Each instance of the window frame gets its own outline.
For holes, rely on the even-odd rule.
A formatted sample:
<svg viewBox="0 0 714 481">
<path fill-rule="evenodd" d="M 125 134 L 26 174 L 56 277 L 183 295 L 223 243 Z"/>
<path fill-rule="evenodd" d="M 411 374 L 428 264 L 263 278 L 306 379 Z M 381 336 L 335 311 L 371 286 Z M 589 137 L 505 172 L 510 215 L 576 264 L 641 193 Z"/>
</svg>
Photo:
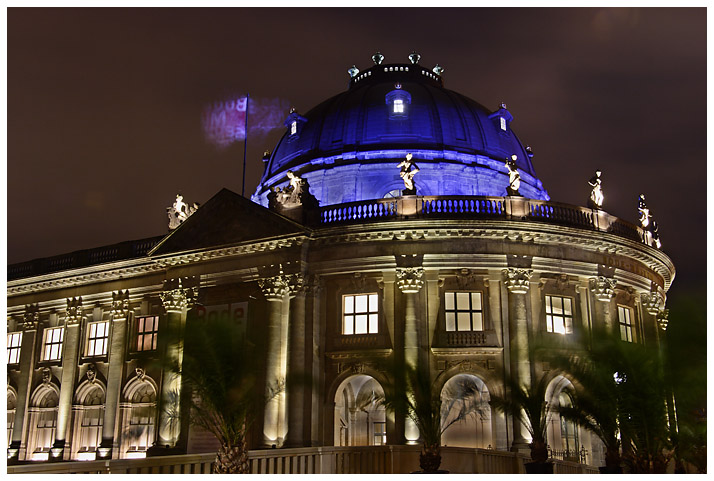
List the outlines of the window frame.
<svg viewBox="0 0 714 481">
<path fill-rule="evenodd" d="M 486 331 L 486 319 L 484 305 L 484 293 L 479 290 L 450 290 L 444 292 L 444 330 L 447 332 L 481 332 Z M 459 313 L 469 313 L 469 319 L 470 329 L 459 329 Z M 469 309 L 459 309 L 458 296 L 460 294 L 468 294 Z M 480 314 L 480 321 L 481 325 L 480 329 L 474 329 L 474 314 Z M 480 309 L 474 309 L 473 304 L 473 294 L 477 294 L 479 299 Z M 453 309 L 448 308 L 447 299 L 449 295 L 453 295 Z M 449 329 L 449 314 L 454 313 L 453 325 L 454 329 Z"/>
<path fill-rule="evenodd" d="M 374 421 L 372 424 L 373 431 L 372 442 L 374 446 L 382 446 L 387 444 L 387 439 L 386 420 L 384 421 Z M 377 428 L 378 424 L 381 429 L 378 433 Z M 377 440 L 379 436 L 379 444 Z"/>
<path fill-rule="evenodd" d="M 366 293 L 362 293 L 344 294 L 341 296 L 342 300 L 341 313 L 341 325 L 340 332 L 342 336 L 365 335 L 375 335 L 379 334 L 380 300 L 377 292 L 370 292 Z M 366 328 L 366 332 L 357 332 L 357 321 L 358 316 L 365 316 Z M 357 303 L 357 297 L 366 297 L 366 310 L 358 312 Z M 347 298 L 353 298 L 351 312 L 347 312 Z M 351 317 L 351 332 L 347 332 L 346 326 L 348 325 L 348 317 Z M 372 310 L 373 305 L 372 300 L 374 303 L 374 310 Z"/>
<path fill-rule="evenodd" d="M 134 340 L 132 344 L 132 352 L 139 353 L 143 353 L 156 352 L 158 349 L 158 340 L 160 316 L 156 315 L 147 315 L 145 316 L 137 316 L 134 320 Z M 150 318 L 154 320 L 153 329 L 149 331 L 145 329 L 146 323 L 145 325 L 145 320 Z M 151 348 L 144 348 L 147 336 L 151 339 Z M 140 330 L 142 325 L 144 326 L 144 330 Z"/>
<path fill-rule="evenodd" d="M 635 342 L 635 338 L 633 334 L 634 330 L 634 310 L 630 307 L 625 305 L 617 304 L 618 318 L 618 324 L 620 336 L 620 339 L 625 342 Z M 623 322 L 623 317 L 620 315 L 623 313 L 627 313 L 627 317 L 626 321 L 630 322 Z M 628 334 L 629 339 L 623 339 L 623 328 L 625 329 L 625 333 Z"/>
<path fill-rule="evenodd" d="M 573 297 L 562 295 L 546 294 L 543 300 L 545 316 L 546 332 L 554 334 L 565 335 L 573 334 L 575 330 L 575 303 Z M 562 313 L 556 314 L 553 310 L 553 298 L 562 300 L 561 307 Z M 563 332 L 560 332 L 555 329 L 555 318 L 562 318 L 562 322 Z M 566 314 L 565 304 L 564 300 L 568 300 L 570 305 L 570 315 Z M 570 322 L 569 326 L 570 330 L 568 330 L 568 319 Z"/>
<path fill-rule="evenodd" d="M 7 363 L 9 365 L 16 365 L 20 363 L 21 348 L 22 342 L 22 331 L 18 331 L 16 332 L 8 332 L 7 347 L 8 354 Z M 17 358 L 13 361 L 14 356 Z M 15 339 L 17 343 L 14 345 Z"/>
<path fill-rule="evenodd" d="M 109 333 L 110 325 L 109 321 L 100 320 L 98 321 L 94 321 L 88 322 L 86 326 L 85 347 L 84 357 L 100 357 L 108 355 L 109 341 Z M 100 324 L 104 324 L 104 335 L 100 337 L 93 335 L 91 330 Z M 96 349 L 97 341 L 103 340 L 103 348 L 101 353 L 97 353 Z"/>
<path fill-rule="evenodd" d="M 41 361 L 46 362 L 52 362 L 61 361 L 62 359 L 64 344 L 64 340 L 65 326 L 57 326 L 55 327 L 48 327 L 43 330 L 43 338 L 41 354 Z M 48 341 L 48 334 L 51 332 L 59 332 L 59 342 L 52 339 Z M 56 357 L 51 357 L 53 349 L 51 348 L 54 346 L 58 346 Z M 54 333 L 50 335 L 54 337 Z M 49 357 L 48 354 L 48 348 L 49 350 Z"/>
</svg>

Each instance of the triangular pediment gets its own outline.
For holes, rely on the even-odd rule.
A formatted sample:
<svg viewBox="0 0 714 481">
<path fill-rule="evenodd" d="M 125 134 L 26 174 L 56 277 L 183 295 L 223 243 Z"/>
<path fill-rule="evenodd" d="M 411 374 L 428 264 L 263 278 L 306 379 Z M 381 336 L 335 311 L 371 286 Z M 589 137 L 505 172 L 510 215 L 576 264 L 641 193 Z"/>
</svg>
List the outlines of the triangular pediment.
<svg viewBox="0 0 714 481">
<path fill-rule="evenodd" d="M 228 246 L 246 242 L 295 234 L 305 233 L 309 230 L 301 225 L 229 190 L 224 188 L 187 218 L 182 224 L 163 239 L 148 255 L 157 256 L 175 253 Z"/>
</svg>

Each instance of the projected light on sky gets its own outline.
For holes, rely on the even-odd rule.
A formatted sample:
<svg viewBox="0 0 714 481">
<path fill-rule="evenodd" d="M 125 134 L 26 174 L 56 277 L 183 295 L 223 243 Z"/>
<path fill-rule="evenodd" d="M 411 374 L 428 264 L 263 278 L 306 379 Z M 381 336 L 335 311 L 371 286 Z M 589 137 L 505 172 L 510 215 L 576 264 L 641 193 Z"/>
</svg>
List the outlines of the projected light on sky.
<svg viewBox="0 0 714 481">
<path fill-rule="evenodd" d="M 246 96 L 238 95 L 226 100 L 214 102 L 205 106 L 202 115 L 202 125 L 206 140 L 218 148 L 226 148 L 233 142 L 245 140 L 245 134 L 246 110 L 248 115 L 248 133 L 251 138 L 264 136 L 272 129 L 283 127 L 283 123 L 288 114 L 290 105 L 286 99 L 252 97 L 248 100 Z"/>
</svg>

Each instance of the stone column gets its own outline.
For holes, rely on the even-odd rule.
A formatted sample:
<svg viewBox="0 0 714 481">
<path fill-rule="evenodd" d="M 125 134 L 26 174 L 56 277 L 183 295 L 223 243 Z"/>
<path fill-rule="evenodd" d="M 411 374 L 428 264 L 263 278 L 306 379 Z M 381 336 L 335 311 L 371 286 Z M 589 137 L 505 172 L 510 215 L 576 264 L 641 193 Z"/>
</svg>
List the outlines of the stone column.
<svg viewBox="0 0 714 481">
<path fill-rule="evenodd" d="M 50 451 L 52 461 L 62 461 L 65 448 L 68 422 L 70 417 L 75 387 L 75 379 L 78 366 L 78 356 L 80 341 L 79 337 L 81 324 L 83 319 L 82 310 L 82 297 L 78 298 L 67 299 L 67 306 L 65 322 L 65 330 L 63 343 L 62 366 L 61 382 L 55 439 L 53 446 Z M 69 449 L 65 451 L 69 454 Z"/>
<path fill-rule="evenodd" d="M 613 332 L 615 325 L 611 317 L 610 301 L 614 296 L 614 290 L 617 280 L 603 276 L 589 278 L 589 287 L 595 301 L 593 306 L 595 319 L 602 323 L 599 327 L 603 327 L 609 332 Z"/>
<path fill-rule="evenodd" d="M 191 309 L 198 294 L 198 287 L 195 280 L 178 278 L 169 280 L 164 282 L 164 290 L 160 295 L 167 317 L 166 325 L 163 342 L 163 364 L 157 441 L 152 452 L 146 455 L 158 455 L 161 448 L 175 448 L 179 440 L 181 429 L 181 375 L 173 369 L 181 367 L 183 355 L 183 336 L 187 313 Z M 158 337 L 161 341 L 161 331 Z M 193 284 L 187 287 L 187 283 Z"/>
<path fill-rule="evenodd" d="M 296 274 L 290 277 L 289 289 L 291 299 L 290 303 L 287 376 L 294 382 L 287 386 L 288 426 L 287 437 L 285 443 L 285 447 L 298 447 L 307 446 L 309 441 L 305 436 L 305 410 L 306 406 L 305 393 L 305 384 L 307 380 L 307 375 L 305 363 L 305 357 L 306 331 L 305 327 L 306 317 L 306 296 L 308 287 L 305 282 L 304 275 Z"/>
<path fill-rule="evenodd" d="M 509 331 L 510 363 L 511 377 L 517 380 L 522 387 L 531 387 L 528 332 L 528 320 L 526 304 L 526 298 L 530 285 L 531 269 L 526 269 L 509 267 L 503 270 L 504 282 L 509 294 Z M 514 438 L 512 444 L 512 451 L 527 449 L 528 445 L 526 429 L 518 419 L 513 417 L 513 428 Z"/>
<path fill-rule="evenodd" d="M 424 360 L 420 361 L 419 328 L 419 315 L 417 307 L 419 293 L 423 285 L 424 269 L 421 267 L 397 267 L 397 286 L 404 295 L 405 299 L 404 356 L 405 363 L 416 369 Z M 405 418 L 405 436 L 409 444 L 417 441 L 419 437 L 419 433 L 417 427 L 410 418 Z"/>
<path fill-rule="evenodd" d="M 263 432 L 264 438 L 263 442 L 266 447 L 280 447 L 284 440 L 286 426 L 285 422 L 284 403 L 280 401 L 284 396 L 284 388 L 287 371 L 286 360 L 282 354 L 282 348 L 287 340 L 287 327 L 284 322 L 285 317 L 283 313 L 287 303 L 286 296 L 289 290 L 289 276 L 279 275 L 259 280 L 259 285 L 268 303 L 268 319 L 266 372 L 265 387 L 266 404 L 264 414 Z"/>
<path fill-rule="evenodd" d="M 11 441 L 8 450 L 8 464 L 13 464 L 19 461 L 21 448 L 26 449 L 22 444 L 23 434 L 26 423 L 26 412 L 32 381 L 32 373 L 34 372 L 36 355 L 35 351 L 36 345 L 36 335 L 39 323 L 39 305 L 26 305 L 22 327 L 23 331 L 19 363 L 20 371 L 17 394 L 16 408 Z"/>
<path fill-rule="evenodd" d="M 97 452 L 97 459 L 106 459 L 111 458 L 114 445 L 114 439 L 115 423 L 117 418 L 123 375 L 123 370 L 126 348 L 126 342 L 127 320 L 129 312 L 129 290 L 112 292 L 111 321 L 111 339 L 109 349 L 107 385 L 102 430 L 102 440 Z"/>
</svg>

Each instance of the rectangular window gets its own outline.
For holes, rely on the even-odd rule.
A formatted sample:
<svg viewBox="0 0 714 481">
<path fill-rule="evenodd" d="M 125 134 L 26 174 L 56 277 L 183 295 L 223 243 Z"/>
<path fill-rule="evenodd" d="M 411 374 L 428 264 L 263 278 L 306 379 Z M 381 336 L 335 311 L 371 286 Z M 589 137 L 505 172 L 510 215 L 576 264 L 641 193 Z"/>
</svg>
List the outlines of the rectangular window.
<svg viewBox="0 0 714 481">
<path fill-rule="evenodd" d="M 632 331 L 632 322 L 631 309 L 622 306 L 618 306 L 618 314 L 620 330 L 621 337 L 622 341 L 633 342 Z"/>
<path fill-rule="evenodd" d="M 507 122 L 505 118 L 504 117 L 500 117 L 500 126 L 501 130 L 506 131 L 507 131 Z"/>
<path fill-rule="evenodd" d="M 446 331 L 483 331 L 483 320 L 482 297 L 480 292 L 445 292 L 445 309 Z"/>
<path fill-rule="evenodd" d="M 373 334 L 378 332 L 378 298 L 377 294 L 364 294 L 362 295 L 347 295 L 343 296 L 343 321 L 342 334 L 348 335 L 357 334 Z"/>
<path fill-rule="evenodd" d="M 107 353 L 109 324 L 108 321 L 102 321 L 98 322 L 93 322 L 88 324 L 88 333 L 86 353 L 87 356 L 102 356 Z"/>
<path fill-rule="evenodd" d="M 140 317 L 136 319 L 137 323 L 137 336 L 136 351 L 149 351 L 157 349 L 157 342 L 159 322 L 158 316 L 150 316 L 146 317 Z"/>
<path fill-rule="evenodd" d="M 395 99 L 393 105 L 393 112 L 396 113 L 404 113 L 404 105 L 403 100 L 399 99 Z"/>
<path fill-rule="evenodd" d="M 44 330 L 43 355 L 42 360 L 47 361 L 52 361 L 61 359 L 64 330 L 64 327 L 59 327 L 55 328 L 48 328 Z"/>
<path fill-rule="evenodd" d="M 545 296 L 546 314 L 546 322 L 547 332 L 563 334 L 571 334 L 573 331 L 573 322 L 572 299 L 567 297 L 549 296 Z"/>
<path fill-rule="evenodd" d="M 13 333 L 8 333 L 7 336 L 8 364 L 18 364 L 20 359 L 20 355 L 22 336 L 22 332 L 15 332 Z"/>
<path fill-rule="evenodd" d="M 297 133 L 297 121 L 293 121 L 291 124 L 291 130 L 290 134 L 293 135 Z"/>
<path fill-rule="evenodd" d="M 386 422 L 374 422 L 374 445 L 386 445 Z"/>
</svg>

